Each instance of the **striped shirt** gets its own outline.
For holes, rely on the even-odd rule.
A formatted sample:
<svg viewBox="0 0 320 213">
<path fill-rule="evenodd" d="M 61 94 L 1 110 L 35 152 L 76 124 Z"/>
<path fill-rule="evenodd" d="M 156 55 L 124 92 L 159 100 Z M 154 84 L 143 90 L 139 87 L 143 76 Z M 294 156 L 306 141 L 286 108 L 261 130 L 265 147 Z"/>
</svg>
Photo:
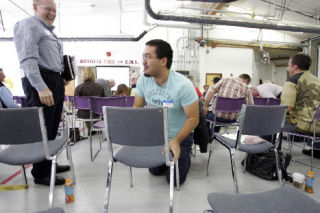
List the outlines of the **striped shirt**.
<svg viewBox="0 0 320 213">
<path fill-rule="evenodd" d="M 224 78 L 226 79 L 222 79 L 217 83 L 209 88 L 208 92 L 213 89 L 217 91 L 217 96 L 219 97 L 234 98 L 238 98 L 245 97 L 246 99 L 246 103 L 251 104 L 253 104 L 253 100 L 252 95 L 248 86 L 244 83 L 242 79 L 238 78 Z M 231 120 L 237 120 L 239 116 L 239 113 L 225 113 L 217 112 L 215 116 Z M 213 102 L 212 106 L 208 110 L 214 112 L 214 108 L 216 104 L 216 100 L 213 96 Z"/>
<path fill-rule="evenodd" d="M 62 72 L 64 67 L 63 62 L 63 48 L 62 43 L 58 40 L 57 36 L 53 33 L 54 27 L 48 25 L 36 16 L 33 16 L 22 20 L 16 23 L 14 27 L 14 41 L 16 48 L 20 65 L 20 67 L 23 71 L 23 75 L 27 77 L 33 87 L 38 91 L 44 90 L 48 87 L 43 80 L 40 73 L 39 67 L 55 72 Z"/>
</svg>

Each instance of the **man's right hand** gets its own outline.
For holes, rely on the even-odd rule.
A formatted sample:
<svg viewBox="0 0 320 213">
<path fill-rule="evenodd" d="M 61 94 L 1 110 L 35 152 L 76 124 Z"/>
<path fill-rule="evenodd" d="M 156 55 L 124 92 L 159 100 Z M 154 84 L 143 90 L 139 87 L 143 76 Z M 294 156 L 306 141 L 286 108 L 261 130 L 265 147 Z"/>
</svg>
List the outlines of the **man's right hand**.
<svg viewBox="0 0 320 213">
<path fill-rule="evenodd" d="M 54 105 L 54 102 L 53 95 L 50 89 L 48 88 L 45 89 L 38 92 L 41 103 L 45 105 L 49 106 L 49 107 Z"/>
</svg>

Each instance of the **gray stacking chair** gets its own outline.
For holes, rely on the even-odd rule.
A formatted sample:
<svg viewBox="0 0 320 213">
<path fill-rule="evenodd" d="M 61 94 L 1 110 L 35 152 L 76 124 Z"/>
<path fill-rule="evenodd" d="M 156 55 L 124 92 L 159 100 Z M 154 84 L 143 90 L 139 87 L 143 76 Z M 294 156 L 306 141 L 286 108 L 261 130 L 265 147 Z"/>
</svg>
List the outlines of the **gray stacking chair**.
<svg viewBox="0 0 320 213">
<path fill-rule="evenodd" d="M 313 170 L 313 165 L 314 149 L 320 150 L 319 149 L 320 137 L 316 135 L 316 127 L 318 123 L 319 125 L 320 119 L 320 103 L 317 108 L 313 117 L 313 135 L 309 135 L 297 132 L 298 131 L 283 130 L 282 132 L 287 135 L 287 138 L 286 138 L 289 143 L 289 149 L 291 154 L 292 152 L 292 148 L 295 136 L 296 137 L 300 137 L 304 138 L 304 142 L 308 142 L 306 143 L 308 144 L 306 145 L 311 146 L 311 157 L 310 168 L 312 172 Z M 294 159 L 292 161 L 298 162 L 299 163 L 304 164 L 306 163 L 298 161 Z M 316 167 L 314 168 L 320 169 L 320 168 Z M 303 149 L 305 145 L 305 143 L 304 144 Z"/>
<path fill-rule="evenodd" d="M 246 194 L 232 194 L 212 193 L 208 194 L 207 198 L 212 210 L 208 210 L 204 212 L 223 213 L 228 213 L 232 212 L 241 213 L 302 213 L 316 213 L 320 211 L 320 203 L 317 202 L 300 190 L 295 189 L 291 186 L 285 186 L 272 190 L 258 193 Z"/>
<path fill-rule="evenodd" d="M 142 168 L 149 168 L 159 166 L 165 164 L 170 167 L 170 191 L 169 212 L 173 212 L 173 202 L 174 170 L 174 162 L 171 158 L 168 146 L 168 112 L 167 108 L 139 108 L 117 107 L 104 106 L 103 109 L 105 128 L 108 148 L 110 154 L 110 158 L 108 164 L 108 171 L 106 189 L 106 193 L 104 203 L 104 212 L 108 212 L 113 165 L 114 162 L 120 162 L 130 167 L 130 186 L 133 187 L 132 178 L 132 172 L 131 167 Z M 112 144 L 116 144 L 123 145 L 115 152 L 113 151 Z M 178 187 L 179 174 L 178 167 L 176 164 L 176 171 L 177 185 Z M 160 152 L 165 146 L 165 156 Z"/>
<path fill-rule="evenodd" d="M 27 179 L 25 174 L 24 165 L 40 162 L 47 159 L 52 161 L 51 176 L 49 199 L 49 208 L 53 206 L 57 158 L 64 149 L 66 147 L 71 168 L 72 174 L 72 180 L 75 185 L 75 178 L 71 152 L 70 147 L 67 142 L 69 140 L 65 137 L 60 137 L 54 140 L 48 141 L 44 118 L 42 108 L 32 107 L 30 108 L 22 108 L 0 109 L 0 144 L 5 145 L 10 145 L 9 147 L 0 152 L 0 163 L 3 163 L 11 165 L 18 165 L 22 166 L 22 171 L 24 176 L 26 188 L 28 187 Z"/>
<path fill-rule="evenodd" d="M 238 131 L 236 140 L 231 139 L 226 137 L 219 133 L 214 133 L 215 139 L 228 149 L 230 156 L 233 179 L 235 192 L 239 193 L 236 174 L 236 169 L 234 159 L 235 151 L 237 150 L 242 151 L 248 154 L 252 154 L 263 153 L 267 151 L 272 148 L 274 148 L 276 157 L 277 165 L 278 178 L 281 186 L 282 184 L 282 177 L 281 172 L 279 169 L 279 161 L 278 150 L 277 148 L 278 144 L 274 145 L 267 141 L 264 141 L 258 144 L 244 144 L 240 142 L 242 135 L 248 135 L 263 136 L 279 134 L 284 125 L 286 113 L 286 106 L 270 106 L 254 105 L 248 106 L 243 104 L 241 112 Z"/>
</svg>

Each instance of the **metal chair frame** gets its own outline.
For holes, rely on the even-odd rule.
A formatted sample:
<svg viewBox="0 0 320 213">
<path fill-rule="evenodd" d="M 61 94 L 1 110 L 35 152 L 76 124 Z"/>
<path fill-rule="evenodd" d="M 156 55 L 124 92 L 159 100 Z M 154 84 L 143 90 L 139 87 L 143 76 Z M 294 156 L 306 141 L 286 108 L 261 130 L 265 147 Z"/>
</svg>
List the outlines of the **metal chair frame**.
<svg viewBox="0 0 320 213">
<path fill-rule="evenodd" d="M 104 129 L 94 124 L 95 119 L 94 121 L 93 117 L 93 114 L 99 114 L 100 117 L 98 122 L 102 122 L 103 111 L 101 107 L 105 106 L 126 107 L 126 97 L 90 97 L 90 121 L 91 127 L 89 135 L 90 143 L 90 149 L 91 161 L 94 161 L 100 151 L 101 151 L 103 138 L 103 134 L 102 134 Z M 93 155 L 92 136 L 92 131 L 96 131 L 100 133 L 99 136 L 99 148 Z"/>
<path fill-rule="evenodd" d="M 58 152 L 53 154 L 50 153 L 43 112 L 41 107 L 31 107 L 29 108 L 21 108 L 1 109 L 3 115 L 4 114 L 11 117 L 12 123 L 9 125 L 14 126 L 15 130 L 13 131 L 17 131 L 21 132 L 22 136 L 14 139 L 8 139 L 8 136 L 2 135 L 0 140 L 2 144 L 10 145 L 14 145 L 19 149 L 18 147 L 29 145 L 32 146 L 36 142 L 43 142 L 44 154 L 46 159 L 52 161 L 50 182 L 49 201 L 49 207 L 53 207 L 54 201 L 54 188 L 55 184 L 56 170 L 57 158 L 66 147 L 68 155 L 68 159 L 70 163 L 71 171 L 71 177 L 74 185 L 76 182 L 73 163 L 70 146 L 69 145 L 66 138 L 61 139 L 65 141 L 62 147 L 60 147 Z M 25 171 L 24 164 L 21 167 L 25 183 L 25 187 L 28 188 L 28 184 Z M 3 131 L 9 132 L 8 128 L 7 123 L 3 123 L 0 135 L 4 133 Z M 21 118 L 28 115 L 28 118 L 32 119 L 32 126 L 31 128 L 29 124 L 30 120 L 24 122 Z M 21 128 L 21 122 L 26 125 Z M 17 130 L 16 129 L 18 125 L 19 129 Z M 9 164 L 12 165 L 19 165 L 17 164 Z M 12 118 L 16 117 L 16 119 L 12 119 Z M 25 164 L 32 163 L 29 162 Z M 33 130 L 29 129 L 33 128 Z M 16 123 L 19 122 L 19 124 Z"/>
<path fill-rule="evenodd" d="M 215 139 L 228 149 L 230 155 L 231 167 L 235 192 L 235 193 L 239 193 L 238 183 L 237 182 L 235 162 L 234 156 L 237 149 L 241 151 L 246 152 L 243 148 L 240 144 L 242 134 L 249 135 L 269 135 L 280 134 L 281 130 L 283 127 L 285 121 L 286 111 L 286 106 L 249 106 L 243 105 L 242 108 L 240 118 L 238 131 L 236 140 L 232 140 L 234 143 L 234 147 L 228 143 L 224 142 L 223 136 L 219 133 L 215 133 Z M 273 146 L 275 152 L 276 162 L 278 177 L 279 182 L 281 186 L 283 185 L 282 178 L 281 170 L 279 168 L 279 160 L 278 151 L 279 141 L 277 141 L 276 145 Z M 270 119 L 279 119 L 277 123 L 275 123 L 271 126 L 266 122 L 274 121 Z M 255 126 L 247 122 L 252 122 L 256 118 L 260 123 Z M 269 114 L 275 111 L 276 109 L 277 111 L 275 115 Z M 254 145 L 244 145 L 247 146 L 256 146 Z M 256 113 L 257 110 L 260 113 Z M 259 151 L 254 153 L 260 153 Z M 265 141 L 261 143 L 266 143 Z M 267 151 L 266 149 L 262 151 Z"/>
<path fill-rule="evenodd" d="M 237 126 L 239 122 L 229 123 L 216 122 L 216 112 L 233 113 L 239 113 L 241 110 L 242 104 L 246 103 L 245 102 L 245 98 L 244 97 L 240 98 L 232 98 L 220 97 L 216 97 L 216 104 L 214 110 L 214 120 L 212 121 L 207 119 L 207 120 L 210 124 L 210 128 L 212 129 L 212 135 L 210 136 L 211 140 L 209 144 L 209 151 L 206 169 L 206 174 L 208 177 L 209 173 L 209 167 L 211 155 L 213 155 L 214 145 L 212 142 L 214 139 L 214 127 L 216 126 L 220 126 L 228 128 L 233 126 Z"/>
<path fill-rule="evenodd" d="M 316 167 L 313 166 L 314 149 L 317 149 L 315 148 L 314 147 L 314 143 L 320 143 L 320 137 L 318 136 L 316 136 L 316 126 L 317 122 L 320 122 L 320 103 L 319 106 L 317 108 L 313 117 L 313 135 L 308 135 L 301 133 L 287 131 L 283 130 L 283 133 L 287 135 L 287 141 L 289 144 L 290 155 L 292 152 L 292 148 L 295 135 L 296 136 L 305 138 L 304 139 L 304 143 L 303 148 L 304 148 L 306 143 L 306 139 L 310 139 L 312 140 L 311 145 L 311 153 L 310 168 L 312 172 L 313 170 L 313 168 L 320 169 L 320 168 Z M 303 165 L 307 165 L 308 164 L 292 159 L 292 161 L 303 164 Z M 290 136 L 292 136 L 290 141 L 289 138 Z"/>
<path fill-rule="evenodd" d="M 132 139 L 132 135 L 129 134 L 147 134 L 145 133 L 133 132 L 128 129 L 127 123 L 131 124 L 133 118 L 137 117 L 134 110 L 141 110 L 145 113 L 155 113 L 163 118 L 160 119 L 163 120 L 163 124 L 160 124 L 161 128 L 156 130 L 151 134 L 147 136 L 151 138 L 147 141 L 138 142 L 140 143 L 135 146 L 158 146 L 161 140 L 165 147 L 165 161 L 166 165 L 170 167 L 170 189 L 169 212 L 172 213 L 173 209 L 174 182 L 173 184 L 174 176 L 174 162 L 170 156 L 168 136 L 168 108 L 134 108 L 116 107 L 104 106 L 103 111 L 104 121 L 107 140 L 108 151 L 111 156 L 108 161 L 108 171 L 106 183 L 106 191 L 104 203 L 104 212 L 107 213 L 109 204 L 111 184 L 112 175 L 114 159 L 113 160 L 114 154 L 112 144 L 115 143 L 121 145 L 129 146 L 133 146 L 132 142 L 124 141 L 114 137 L 120 137 L 118 136 L 114 136 L 114 133 L 109 133 L 110 126 L 108 116 L 112 116 L 111 111 L 117 111 L 122 113 L 124 112 L 128 113 L 125 119 L 112 128 L 119 129 L 126 129 L 125 133 L 121 133 L 121 137 L 127 137 Z M 179 186 L 179 173 L 178 166 L 176 163 L 176 167 L 177 189 Z M 130 186 L 133 187 L 132 180 L 132 170 L 130 165 L 128 165 L 130 168 Z M 154 140 L 150 139 L 158 134 L 162 135 Z M 142 132 L 144 127 L 138 127 Z M 144 123 L 140 118 L 139 124 Z"/>
</svg>

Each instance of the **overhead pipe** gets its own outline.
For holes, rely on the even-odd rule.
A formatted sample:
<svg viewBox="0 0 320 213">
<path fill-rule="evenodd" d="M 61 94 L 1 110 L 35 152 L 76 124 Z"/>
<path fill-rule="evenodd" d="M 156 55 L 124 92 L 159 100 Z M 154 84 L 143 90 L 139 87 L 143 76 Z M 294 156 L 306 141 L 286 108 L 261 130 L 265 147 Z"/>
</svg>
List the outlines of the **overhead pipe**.
<svg viewBox="0 0 320 213">
<path fill-rule="evenodd" d="M 253 22 L 240 21 L 220 19 L 216 19 L 200 18 L 180 16 L 156 14 L 152 9 L 150 4 L 150 0 L 145 0 L 145 8 L 148 13 L 153 19 L 167 21 L 174 21 L 203 24 L 218 25 L 222 25 L 242 27 L 253 28 L 263 29 L 278 30 L 295 32 L 314 33 L 320 33 L 320 28 L 315 26 L 313 27 L 303 27 L 291 25 L 288 25 L 284 23 L 278 23 L 280 24 L 272 23 L 265 23 L 257 21 Z"/>
<path fill-rule="evenodd" d="M 147 18 L 147 14 L 146 10 L 144 10 L 143 19 L 143 24 L 147 26 L 153 26 L 162 27 L 171 28 L 188 29 L 193 29 L 197 30 L 201 29 L 201 25 L 195 24 L 174 24 L 156 23 L 152 23 L 148 22 Z M 214 27 L 205 26 L 205 29 L 208 30 L 212 30 Z"/>
</svg>

